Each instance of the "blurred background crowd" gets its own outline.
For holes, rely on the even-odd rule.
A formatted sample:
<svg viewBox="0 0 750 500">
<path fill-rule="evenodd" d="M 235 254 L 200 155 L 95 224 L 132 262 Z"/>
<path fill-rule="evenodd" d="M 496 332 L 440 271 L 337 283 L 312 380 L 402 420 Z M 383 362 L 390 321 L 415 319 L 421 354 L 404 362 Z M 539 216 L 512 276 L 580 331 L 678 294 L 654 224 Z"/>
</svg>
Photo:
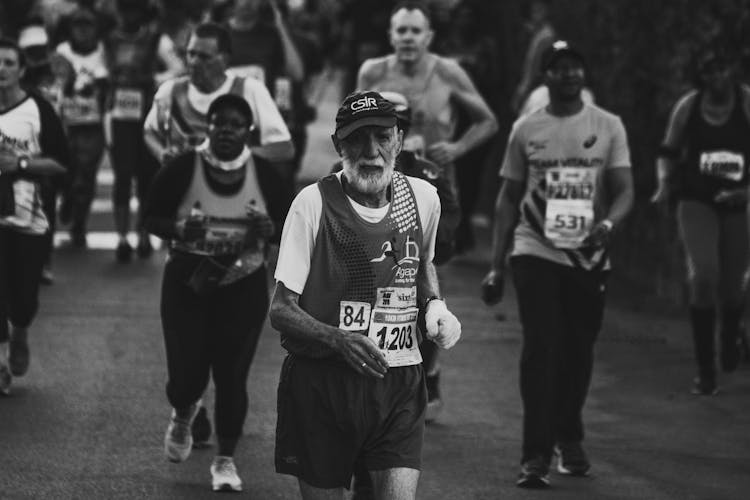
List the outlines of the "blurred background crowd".
<svg viewBox="0 0 750 500">
<path fill-rule="evenodd" d="M 636 185 L 636 210 L 618 237 L 638 240 L 642 244 L 616 245 L 616 269 L 646 295 L 660 295 L 680 301 L 684 292 L 679 244 L 673 219 L 655 217 L 654 207 L 645 202 L 655 187 L 654 163 L 669 111 L 677 98 L 695 83 L 695 57 L 706 44 L 718 40 L 732 55 L 740 81 L 747 82 L 750 75 L 750 0 L 671 0 L 667 2 L 574 0 L 428 0 L 435 37 L 431 48 L 435 53 L 456 59 L 463 66 L 497 117 L 499 129 L 494 140 L 461 159 L 458 180 L 466 215 L 490 215 L 499 183 L 497 172 L 507 136 L 524 98 L 539 83 L 538 58 L 542 47 L 556 38 L 570 39 L 587 55 L 588 83 L 599 105 L 621 116 L 628 131 Z M 364 60 L 391 52 L 387 31 L 394 0 L 280 0 L 276 2 L 301 60 L 303 74 L 291 91 L 292 106 L 286 111 L 275 96 L 297 147 L 296 171 L 305 148 L 306 126 L 315 119 L 319 97 L 331 81 L 341 82 L 341 96 L 354 88 L 358 69 Z M 42 25 L 48 36 L 48 47 L 53 49 L 69 37 L 70 15 L 79 5 L 95 10 L 100 36 L 105 37 L 118 24 L 118 4 L 137 0 L 0 0 L 0 36 L 17 39 L 28 25 Z M 204 20 L 226 23 L 255 15 L 267 26 L 274 26 L 274 11 L 269 0 L 149 0 L 147 21 L 171 39 L 180 58 L 192 29 Z M 289 71 L 289 61 L 275 60 L 272 48 L 263 47 L 267 56 L 281 66 L 278 71 Z M 471 235 L 462 239 L 471 247 Z"/>
</svg>

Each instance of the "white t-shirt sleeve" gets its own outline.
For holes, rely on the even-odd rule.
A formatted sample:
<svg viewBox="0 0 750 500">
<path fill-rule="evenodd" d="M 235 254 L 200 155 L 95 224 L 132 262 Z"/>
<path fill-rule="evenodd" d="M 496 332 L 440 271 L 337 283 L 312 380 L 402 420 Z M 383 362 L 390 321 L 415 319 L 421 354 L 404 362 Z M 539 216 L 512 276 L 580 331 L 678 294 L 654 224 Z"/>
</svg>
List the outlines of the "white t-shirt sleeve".
<svg viewBox="0 0 750 500">
<path fill-rule="evenodd" d="M 291 205 L 283 228 L 276 268 L 274 276 L 277 282 L 281 282 L 290 290 L 301 295 L 304 289 L 309 274 L 312 257 L 322 213 L 322 196 L 316 183 L 306 187 L 296 196 Z"/>
<path fill-rule="evenodd" d="M 262 145 L 278 142 L 291 141 L 291 135 L 276 105 L 269 92 L 263 83 L 251 78 L 245 78 L 245 98 L 249 103 L 255 116 L 256 122 L 260 130 L 260 141 Z"/>
<path fill-rule="evenodd" d="M 620 118 L 616 117 L 612 123 L 612 137 L 609 160 L 607 163 L 607 168 L 616 168 L 631 167 L 631 163 L 629 149 L 627 141 L 627 135 L 623 124 Z"/>
<path fill-rule="evenodd" d="M 160 135 L 160 129 L 158 121 L 158 103 L 163 103 L 168 105 L 171 98 L 172 92 L 174 85 L 174 80 L 167 80 L 159 86 L 156 92 L 150 109 L 148 112 L 144 122 L 144 131 L 150 131 Z"/>
<path fill-rule="evenodd" d="M 422 250 L 420 258 L 428 262 L 433 262 L 437 230 L 441 212 L 441 207 L 436 188 L 428 182 L 421 179 L 409 177 L 409 181 L 417 201 L 417 207 L 422 227 L 423 235 Z"/>
</svg>

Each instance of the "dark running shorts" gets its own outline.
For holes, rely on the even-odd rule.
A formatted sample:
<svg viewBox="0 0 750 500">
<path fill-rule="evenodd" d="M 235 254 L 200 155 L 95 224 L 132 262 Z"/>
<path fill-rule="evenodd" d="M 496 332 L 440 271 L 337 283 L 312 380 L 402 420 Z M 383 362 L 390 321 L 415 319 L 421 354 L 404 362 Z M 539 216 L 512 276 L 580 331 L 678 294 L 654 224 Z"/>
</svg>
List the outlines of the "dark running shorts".
<svg viewBox="0 0 750 500">
<path fill-rule="evenodd" d="M 277 473 L 294 475 L 313 487 L 329 489 L 350 486 L 355 462 L 361 460 L 367 470 L 383 470 L 393 468 L 405 468 L 420 469 L 426 404 L 427 398 L 422 365 L 390 368 L 383 380 L 359 375 L 341 361 L 317 360 L 288 355 L 283 363 L 278 390 L 278 416 L 276 434 L 275 465 Z"/>
</svg>

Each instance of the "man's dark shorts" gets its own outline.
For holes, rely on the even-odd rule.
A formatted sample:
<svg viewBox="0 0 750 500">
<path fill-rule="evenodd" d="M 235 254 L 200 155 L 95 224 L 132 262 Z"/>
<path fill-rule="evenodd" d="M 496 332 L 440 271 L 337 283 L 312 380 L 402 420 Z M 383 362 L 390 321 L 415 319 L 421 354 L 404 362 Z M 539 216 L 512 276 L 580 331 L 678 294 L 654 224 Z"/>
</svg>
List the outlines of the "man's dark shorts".
<svg viewBox="0 0 750 500">
<path fill-rule="evenodd" d="M 296 476 L 313 487 L 329 489 L 350 486 L 355 462 L 361 460 L 367 470 L 383 470 L 393 468 L 405 468 L 420 469 L 426 404 L 427 398 L 422 364 L 390 369 L 383 380 L 359 375 L 341 361 L 317 360 L 288 355 L 283 363 L 278 390 L 278 417 L 276 435 L 275 465 L 277 472 Z"/>
</svg>

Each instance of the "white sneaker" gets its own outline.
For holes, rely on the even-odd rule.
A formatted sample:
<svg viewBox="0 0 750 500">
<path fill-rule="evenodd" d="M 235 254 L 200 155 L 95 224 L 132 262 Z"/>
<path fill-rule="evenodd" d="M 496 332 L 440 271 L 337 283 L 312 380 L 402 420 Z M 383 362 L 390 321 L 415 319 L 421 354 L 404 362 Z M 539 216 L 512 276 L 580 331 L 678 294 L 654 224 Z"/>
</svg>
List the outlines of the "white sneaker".
<svg viewBox="0 0 750 500">
<path fill-rule="evenodd" d="M 232 457 L 222 456 L 216 456 L 210 468 L 212 479 L 212 483 L 213 491 L 231 491 L 238 492 L 242 491 L 242 482 L 237 473 L 237 470 Z"/>
<path fill-rule="evenodd" d="M 174 409 L 172 411 L 170 422 L 167 428 L 164 441 L 165 453 L 169 461 L 178 463 L 185 461 L 189 456 L 192 449 L 193 441 L 191 429 L 192 422 L 200 406 L 200 402 L 191 405 L 191 413 L 189 419 L 184 419 L 178 418 Z"/>
</svg>

